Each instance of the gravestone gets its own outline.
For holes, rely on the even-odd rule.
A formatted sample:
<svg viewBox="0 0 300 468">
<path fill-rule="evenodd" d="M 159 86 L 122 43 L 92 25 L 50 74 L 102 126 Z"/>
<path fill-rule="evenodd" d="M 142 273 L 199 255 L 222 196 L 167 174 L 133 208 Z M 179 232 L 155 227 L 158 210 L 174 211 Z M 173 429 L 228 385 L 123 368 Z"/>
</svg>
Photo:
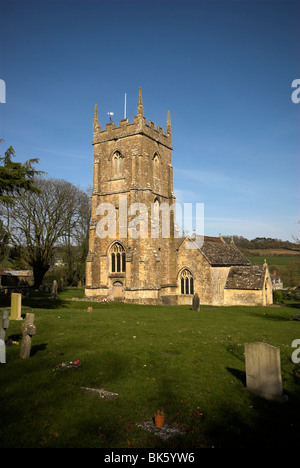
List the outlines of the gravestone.
<svg viewBox="0 0 300 468">
<path fill-rule="evenodd" d="M 28 313 L 27 312 L 25 320 L 22 324 L 21 331 L 22 329 L 22 336 L 23 334 L 20 352 L 20 358 L 23 359 L 28 358 L 30 355 L 32 336 L 36 334 L 36 327 L 34 324 L 34 314 Z"/>
<path fill-rule="evenodd" d="M 92 307 L 88 307 L 87 310 L 88 313 L 92 313 L 93 312 L 93 308 Z"/>
<path fill-rule="evenodd" d="M 21 314 L 21 310 L 22 296 L 20 293 L 12 293 L 11 296 L 11 308 L 10 319 L 13 320 L 22 320 Z"/>
<path fill-rule="evenodd" d="M 9 326 L 9 311 L 5 309 L 1 312 L 0 313 L 0 363 L 6 363 L 6 355 L 5 338 L 6 330 Z"/>
<path fill-rule="evenodd" d="M 195 293 L 193 297 L 192 306 L 192 310 L 196 311 L 200 311 L 200 301 L 199 297 L 197 293 Z"/>
<path fill-rule="evenodd" d="M 57 286 L 57 282 L 58 281 L 54 280 L 52 285 L 51 292 L 51 299 L 55 299 L 56 301 L 57 297 L 57 292 L 58 288 Z"/>
<path fill-rule="evenodd" d="M 279 400 L 283 401 L 287 398 L 283 394 L 280 355 L 280 349 L 263 342 L 245 343 L 245 355 L 246 381 L 247 389 L 254 394 L 265 398 L 269 400 Z"/>
<path fill-rule="evenodd" d="M 93 396 L 94 395 L 101 398 L 102 399 L 110 399 L 115 398 L 119 395 L 117 393 L 109 392 L 103 389 L 91 388 L 85 387 L 81 387 L 81 391 L 82 390 L 86 393 Z"/>
</svg>

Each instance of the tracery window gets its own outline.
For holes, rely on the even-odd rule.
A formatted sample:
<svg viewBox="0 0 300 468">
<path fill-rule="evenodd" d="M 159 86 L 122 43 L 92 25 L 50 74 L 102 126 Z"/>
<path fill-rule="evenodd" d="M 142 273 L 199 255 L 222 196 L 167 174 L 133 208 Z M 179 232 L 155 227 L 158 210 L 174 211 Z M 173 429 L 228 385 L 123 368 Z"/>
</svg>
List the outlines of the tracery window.
<svg viewBox="0 0 300 468">
<path fill-rule="evenodd" d="M 186 269 L 185 269 L 181 272 L 180 277 L 180 284 L 181 294 L 194 294 L 194 280 L 192 275 L 190 271 Z"/>
<path fill-rule="evenodd" d="M 116 243 L 112 246 L 110 255 L 111 257 L 111 271 L 114 272 L 125 272 L 126 268 L 126 258 L 125 251 L 122 245 L 118 243 Z"/>
<path fill-rule="evenodd" d="M 123 169 L 123 158 L 119 151 L 115 152 L 113 156 L 112 161 L 113 172 L 114 176 L 118 176 L 122 175 Z"/>
</svg>

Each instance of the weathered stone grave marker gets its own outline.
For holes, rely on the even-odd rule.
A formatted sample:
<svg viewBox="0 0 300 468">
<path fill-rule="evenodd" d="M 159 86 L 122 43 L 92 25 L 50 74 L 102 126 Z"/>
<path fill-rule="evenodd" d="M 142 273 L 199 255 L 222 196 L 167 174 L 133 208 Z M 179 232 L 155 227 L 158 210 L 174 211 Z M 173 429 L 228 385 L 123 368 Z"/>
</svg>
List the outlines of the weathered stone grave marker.
<svg viewBox="0 0 300 468">
<path fill-rule="evenodd" d="M 10 319 L 13 320 L 22 320 L 21 314 L 21 310 L 22 296 L 20 293 L 12 293 L 11 296 L 11 308 Z"/>
<path fill-rule="evenodd" d="M 6 363 L 6 353 L 5 338 L 6 330 L 9 326 L 9 311 L 5 309 L 1 312 L 0 313 L 0 363 Z"/>
<path fill-rule="evenodd" d="M 197 293 L 195 293 L 193 297 L 192 306 L 192 310 L 196 311 L 200 311 L 200 301 L 199 297 Z"/>
<path fill-rule="evenodd" d="M 274 400 L 285 401 L 287 397 L 283 395 L 281 370 L 280 353 L 280 349 L 263 342 L 245 343 L 245 355 L 246 381 L 247 389 L 252 393 L 270 400 Z"/>
<path fill-rule="evenodd" d="M 28 313 L 27 312 L 25 320 L 22 324 L 21 331 L 22 329 L 22 336 L 23 334 L 20 352 L 20 358 L 23 359 L 28 358 L 30 355 L 32 336 L 36 334 L 36 327 L 34 324 L 34 314 Z"/>
<path fill-rule="evenodd" d="M 58 289 L 57 282 L 58 281 L 54 280 L 51 288 L 51 299 L 52 299 L 56 300 L 57 298 L 57 293 Z"/>
<path fill-rule="evenodd" d="M 87 310 L 88 313 L 92 313 L 93 312 L 93 308 L 92 307 L 88 307 Z"/>
<path fill-rule="evenodd" d="M 110 399 L 115 398 L 119 395 L 116 393 L 110 392 L 103 389 L 92 388 L 86 387 L 81 387 L 81 390 L 88 394 L 92 396 L 96 396 L 101 398 L 102 399 Z"/>
</svg>

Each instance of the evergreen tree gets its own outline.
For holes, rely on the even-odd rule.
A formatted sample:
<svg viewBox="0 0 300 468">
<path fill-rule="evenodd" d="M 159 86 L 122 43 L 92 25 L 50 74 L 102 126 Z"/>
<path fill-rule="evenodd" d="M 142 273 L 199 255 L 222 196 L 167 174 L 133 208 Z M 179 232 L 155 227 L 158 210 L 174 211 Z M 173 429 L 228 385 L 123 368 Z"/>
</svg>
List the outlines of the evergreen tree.
<svg viewBox="0 0 300 468">
<path fill-rule="evenodd" d="M 34 186 L 33 180 L 34 176 L 42 173 L 42 171 L 38 171 L 32 166 L 40 161 L 36 158 L 27 160 L 25 163 L 15 162 L 11 159 L 16 156 L 14 150 L 11 145 L 6 151 L 3 157 L 0 156 L 0 202 L 10 203 L 14 203 L 14 196 L 20 193 L 21 190 L 38 191 L 38 188 Z M 0 139 L 0 143 L 5 140 Z"/>
</svg>

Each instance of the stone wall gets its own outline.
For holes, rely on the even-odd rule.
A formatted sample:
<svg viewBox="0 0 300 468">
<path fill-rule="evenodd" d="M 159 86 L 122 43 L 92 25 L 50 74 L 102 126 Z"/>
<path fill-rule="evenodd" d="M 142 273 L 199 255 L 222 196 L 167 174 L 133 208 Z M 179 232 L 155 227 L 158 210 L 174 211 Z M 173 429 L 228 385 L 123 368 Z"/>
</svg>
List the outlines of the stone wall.
<svg viewBox="0 0 300 468">
<path fill-rule="evenodd" d="M 191 249 L 187 248 L 187 238 L 181 244 L 178 250 L 177 277 L 178 292 L 180 292 L 180 272 L 186 268 L 190 271 L 194 279 L 194 293 L 198 293 L 201 304 L 211 304 L 211 289 L 212 287 L 211 266 L 198 249 Z M 179 303 L 187 303 L 191 304 L 193 295 L 191 295 L 187 298 L 180 295 L 179 298 Z"/>
<path fill-rule="evenodd" d="M 242 290 L 228 289 L 224 289 L 224 305 L 256 305 L 258 306 L 263 305 L 263 294 L 261 290 Z"/>
</svg>

